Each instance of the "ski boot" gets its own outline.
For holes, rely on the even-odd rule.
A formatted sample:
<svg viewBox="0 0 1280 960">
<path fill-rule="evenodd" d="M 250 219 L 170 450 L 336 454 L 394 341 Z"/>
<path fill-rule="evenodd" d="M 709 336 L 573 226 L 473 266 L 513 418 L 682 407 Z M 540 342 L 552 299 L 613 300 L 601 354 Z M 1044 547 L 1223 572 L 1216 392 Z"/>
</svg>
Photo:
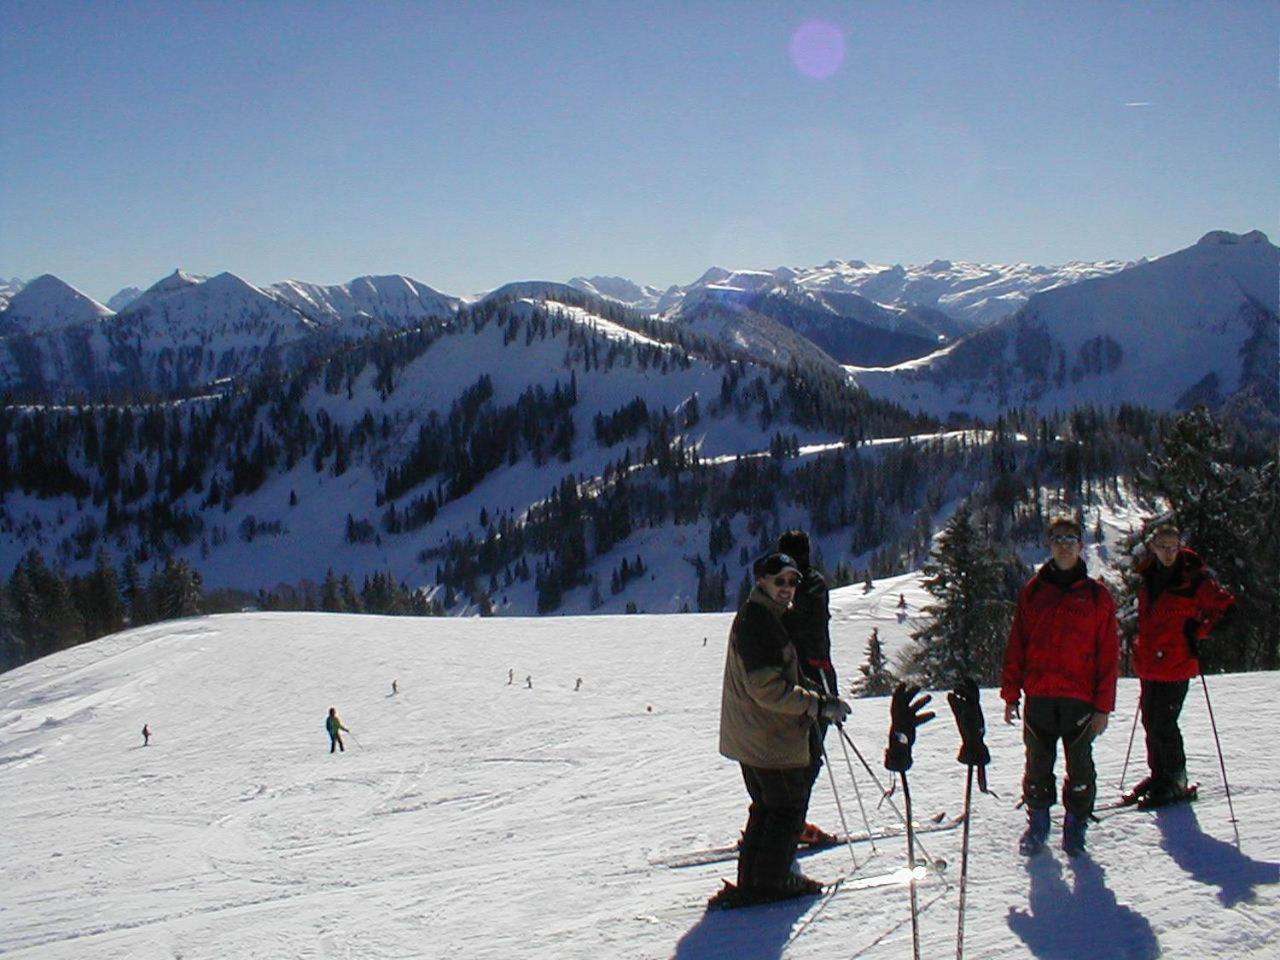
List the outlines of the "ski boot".
<svg viewBox="0 0 1280 960">
<path fill-rule="evenodd" d="M 841 841 L 839 836 L 825 831 L 813 823 L 806 822 L 797 841 L 801 846 L 817 848 L 838 845 Z"/>
<path fill-rule="evenodd" d="M 1185 772 L 1179 772 L 1159 779 L 1138 803 L 1139 809 L 1150 809 L 1166 806 L 1196 799 L 1198 784 L 1188 785 Z"/>
<path fill-rule="evenodd" d="M 1068 810 L 1064 817 L 1062 840 L 1062 848 L 1068 855 L 1074 857 L 1085 853 L 1085 838 L 1089 821 L 1088 816 L 1080 817 Z"/>
<path fill-rule="evenodd" d="M 1027 808 L 1027 827 L 1019 842 L 1019 849 L 1022 854 L 1028 856 L 1035 854 L 1046 844 L 1050 827 L 1048 808 Z"/>
<path fill-rule="evenodd" d="M 1156 782 L 1155 776 L 1148 776 L 1143 779 L 1129 792 L 1123 795 L 1120 801 L 1120 806 L 1130 806 L 1141 802 L 1148 794 Z"/>
</svg>

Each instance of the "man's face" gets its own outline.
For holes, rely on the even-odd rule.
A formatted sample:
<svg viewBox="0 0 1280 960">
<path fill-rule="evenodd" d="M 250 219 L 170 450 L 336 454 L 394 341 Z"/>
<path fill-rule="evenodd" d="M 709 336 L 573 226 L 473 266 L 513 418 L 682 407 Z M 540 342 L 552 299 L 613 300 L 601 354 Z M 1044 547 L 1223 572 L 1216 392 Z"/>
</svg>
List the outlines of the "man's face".
<svg viewBox="0 0 1280 960">
<path fill-rule="evenodd" d="M 1060 570 L 1068 570 L 1076 566 L 1079 560 L 1082 548 L 1081 539 L 1078 533 L 1072 528 L 1065 526 L 1060 526 L 1053 529 L 1050 533 L 1049 540 L 1053 562 Z"/>
<path fill-rule="evenodd" d="M 771 599 L 783 606 L 789 606 L 792 602 L 799 579 L 798 574 L 793 570 L 784 570 L 777 574 L 758 578 L 757 584 Z"/>
<path fill-rule="evenodd" d="M 1180 545 L 1177 537 L 1167 534 L 1160 534 L 1152 540 L 1150 546 L 1158 562 L 1165 567 L 1171 566 L 1175 563 Z"/>
</svg>

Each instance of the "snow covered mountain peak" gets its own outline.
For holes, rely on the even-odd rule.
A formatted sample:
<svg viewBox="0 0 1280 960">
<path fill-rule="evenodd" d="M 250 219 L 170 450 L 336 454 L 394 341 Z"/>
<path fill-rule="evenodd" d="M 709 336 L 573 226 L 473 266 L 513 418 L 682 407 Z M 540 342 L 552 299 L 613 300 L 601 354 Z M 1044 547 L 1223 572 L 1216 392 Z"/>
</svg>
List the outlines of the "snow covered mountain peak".
<svg viewBox="0 0 1280 960">
<path fill-rule="evenodd" d="M 1277 342 L 1280 322 L 1280 251 L 1259 230 L 1243 235 L 1216 230 L 1191 247 L 1118 272 L 1036 293 L 1020 311 L 929 357 L 884 370 L 855 369 L 856 380 L 874 394 L 943 417 L 958 413 L 990 418 L 1007 408 L 1065 409 L 1087 403 L 1102 406 L 1130 403 L 1169 410 L 1195 405 L 1245 404 L 1265 417 L 1279 416 Z"/>
<path fill-rule="evenodd" d="M 18 333 L 35 335 L 83 323 L 99 321 L 114 314 L 109 308 L 51 274 L 46 274 L 33 279 L 14 295 L 0 315 L 0 336 Z"/>
</svg>

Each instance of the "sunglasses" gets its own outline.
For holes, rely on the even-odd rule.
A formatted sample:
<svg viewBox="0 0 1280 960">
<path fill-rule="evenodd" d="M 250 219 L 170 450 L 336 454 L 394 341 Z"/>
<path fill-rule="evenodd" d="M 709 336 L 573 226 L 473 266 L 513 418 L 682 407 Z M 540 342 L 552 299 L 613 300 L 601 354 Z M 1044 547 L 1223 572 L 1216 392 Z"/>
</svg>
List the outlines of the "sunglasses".
<svg viewBox="0 0 1280 960">
<path fill-rule="evenodd" d="M 1054 535 L 1049 538 L 1051 544 L 1058 545 L 1067 545 L 1076 544 L 1081 542 L 1081 538 L 1076 535 Z"/>
<path fill-rule="evenodd" d="M 776 577 L 771 581 L 775 587 L 788 587 L 793 588 L 797 587 L 799 582 L 798 578 L 790 577 Z"/>
</svg>

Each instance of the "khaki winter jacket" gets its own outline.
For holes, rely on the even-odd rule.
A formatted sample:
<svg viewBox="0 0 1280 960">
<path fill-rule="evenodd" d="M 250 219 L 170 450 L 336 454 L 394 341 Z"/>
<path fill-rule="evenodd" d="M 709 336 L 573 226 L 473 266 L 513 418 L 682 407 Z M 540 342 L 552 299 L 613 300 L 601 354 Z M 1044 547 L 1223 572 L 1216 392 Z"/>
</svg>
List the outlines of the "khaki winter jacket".
<svg viewBox="0 0 1280 960">
<path fill-rule="evenodd" d="M 749 766 L 770 769 L 785 769 L 809 766 L 810 761 L 808 732 L 818 713 L 822 697 L 801 686 L 796 652 L 780 619 L 784 609 L 755 587 L 733 622 L 726 658 L 722 692 L 719 748 L 721 755 Z"/>
</svg>

